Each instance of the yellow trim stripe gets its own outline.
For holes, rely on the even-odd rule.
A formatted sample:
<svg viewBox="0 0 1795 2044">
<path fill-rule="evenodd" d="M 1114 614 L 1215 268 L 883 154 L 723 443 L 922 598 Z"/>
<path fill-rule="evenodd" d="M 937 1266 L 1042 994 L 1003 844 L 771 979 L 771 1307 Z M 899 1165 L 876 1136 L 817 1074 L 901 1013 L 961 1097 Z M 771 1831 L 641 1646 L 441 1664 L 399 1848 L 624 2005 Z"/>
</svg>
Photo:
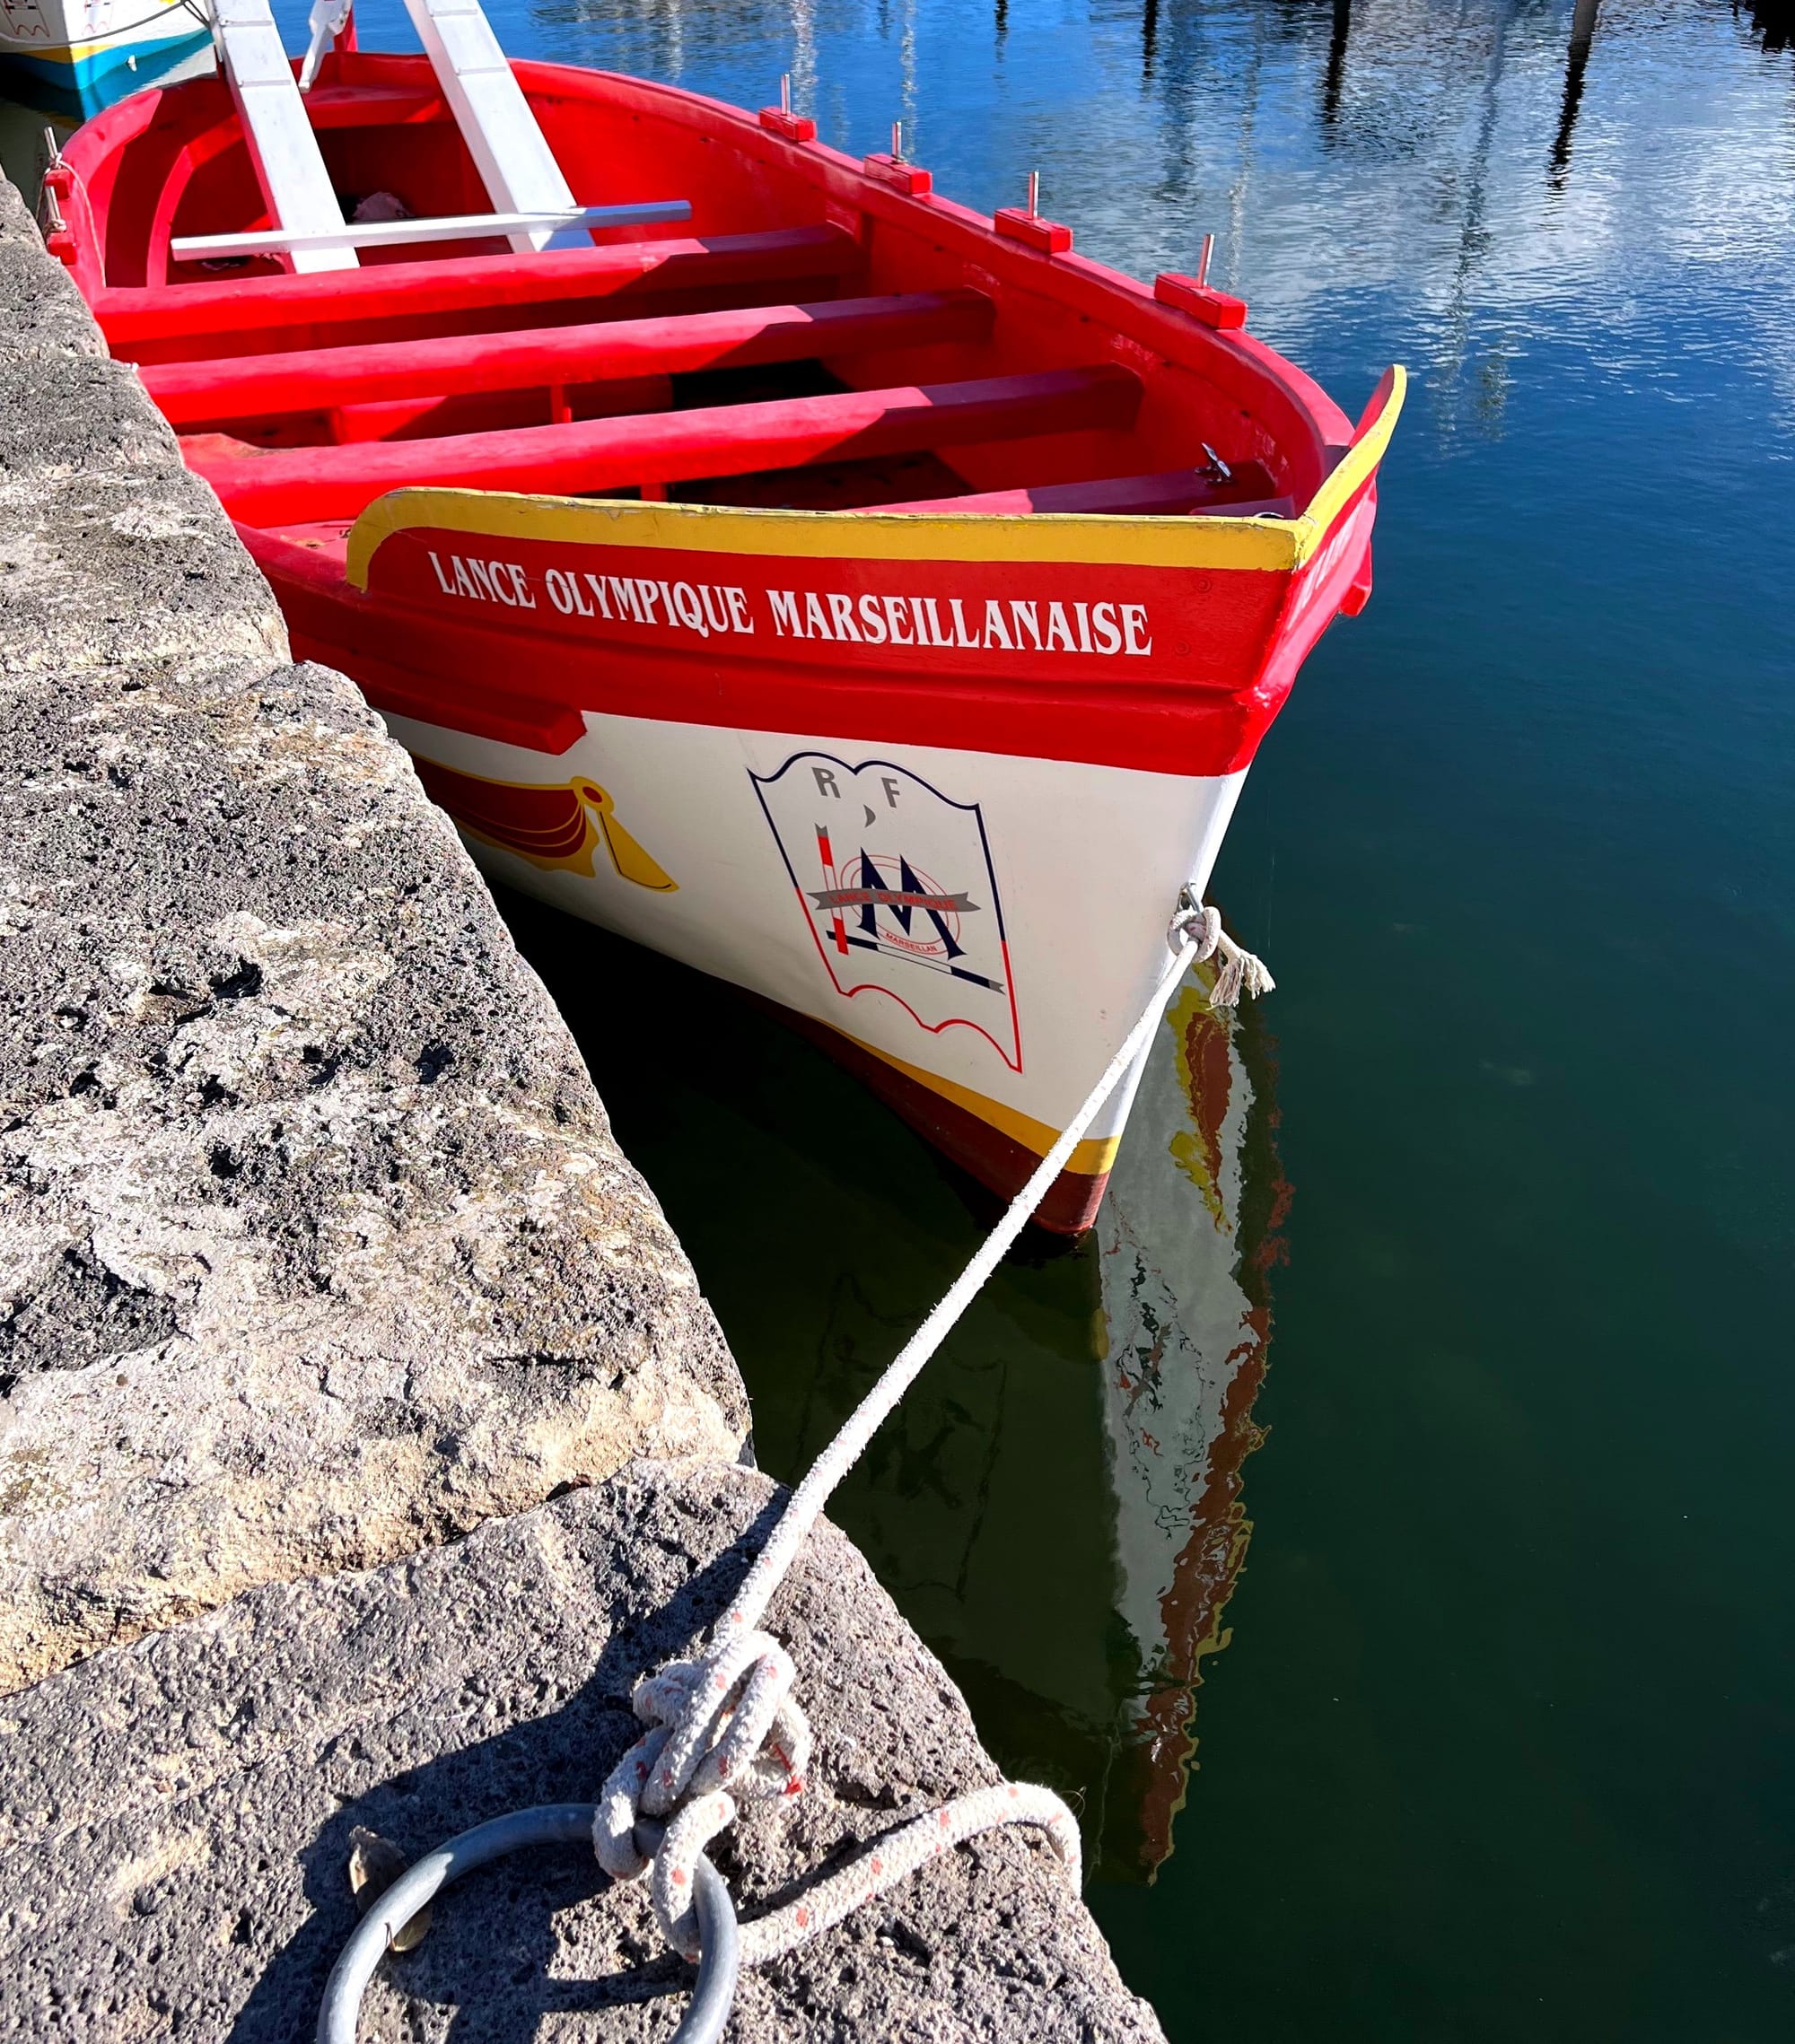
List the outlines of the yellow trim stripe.
<svg viewBox="0 0 1795 2044">
<path fill-rule="evenodd" d="M 1270 518 L 1119 518 L 1063 514 L 946 515 L 743 510 L 719 506 L 562 498 L 507 493 L 418 487 L 392 491 L 363 511 L 348 537 L 346 567 L 349 581 L 365 590 L 371 558 L 385 538 L 403 529 L 423 528 L 530 541 L 612 544 L 696 554 L 715 553 L 801 558 L 981 563 L 1083 563 L 1289 572 L 1298 562 L 1299 521 Z"/>
<path fill-rule="evenodd" d="M 97 54 L 108 47 L 105 42 L 94 41 L 72 44 L 37 45 L 0 40 L 0 54 L 28 57 L 45 64 L 71 66 Z"/>
<path fill-rule="evenodd" d="M 928 1072 L 828 1024 L 830 1027 L 871 1056 L 978 1118 L 1039 1156 L 1044 1157 L 1061 1131 L 968 1088 Z M 1081 1175 L 1098 1175 L 1110 1171 L 1120 1146 L 1120 1137 L 1085 1138 L 1074 1149 L 1066 1169 Z"/>
<path fill-rule="evenodd" d="M 1297 544 L 1297 563 L 1305 562 L 1315 553 L 1348 500 L 1362 487 L 1384 456 L 1403 406 L 1407 383 L 1405 369 L 1398 363 L 1387 371 L 1347 451 L 1318 491 L 1295 524 L 1304 529 Z"/>
</svg>

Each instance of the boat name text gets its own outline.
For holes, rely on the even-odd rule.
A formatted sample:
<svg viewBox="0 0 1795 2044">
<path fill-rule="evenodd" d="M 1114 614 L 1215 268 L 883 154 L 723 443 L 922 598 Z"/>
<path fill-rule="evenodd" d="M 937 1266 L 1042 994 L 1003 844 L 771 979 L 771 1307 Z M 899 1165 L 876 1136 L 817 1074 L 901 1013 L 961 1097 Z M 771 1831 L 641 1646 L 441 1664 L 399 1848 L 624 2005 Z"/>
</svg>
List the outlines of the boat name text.
<svg viewBox="0 0 1795 2044">
<path fill-rule="evenodd" d="M 1145 604 L 982 599 L 924 596 L 766 589 L 763 616 L 775 636 L 862 644 L 973 651 L 1134 656 L 1151 655 L 1153 643 Z M 756 608 L 746 588 L 550 568 L 542 572 L 541 590 L 559 615 L 688 631 L 698 637 L 756 633 Z M 433 551 L 425 550 L 439 585 L 446 596 L 536 610 L 538 596 L 530 571 L 513 562 L 451 554 L 445 562 Z"/>
<path fill-rule="evenodd" d="M 878 595 L 768 590 L 774 627 L 777 635 L 860 643 L 987 651 L 1145 655 L 1152 651 L 1145 605 L 1130 604 L 985 599 L 981 616 L 973 598 L 974 614 L 969 619 L 963 598 L 914 595 Z"/>
</svg>

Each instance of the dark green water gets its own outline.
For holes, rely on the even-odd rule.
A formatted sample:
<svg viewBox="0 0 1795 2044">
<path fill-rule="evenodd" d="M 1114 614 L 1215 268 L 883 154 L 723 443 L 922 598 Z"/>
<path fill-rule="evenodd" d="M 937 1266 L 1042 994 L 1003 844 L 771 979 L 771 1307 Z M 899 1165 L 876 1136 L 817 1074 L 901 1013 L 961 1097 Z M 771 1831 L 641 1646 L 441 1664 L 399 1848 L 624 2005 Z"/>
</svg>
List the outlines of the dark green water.
<svg viewBox="0 0 1795 2044">
<path fill-rule="evenodd" d="M 1090 1894 L 1125 1973 L 1179 2040 L 1589 2038 L 1764 2044 L 1795 2033 L 1795 1358 L 1790 1315 L 1795 577 L 1795 55 L 1723 4 L 1604 7 L 1579 83 L 1570 5 L 1031 4 L 836 5 L 538 9 L 510 30 L 521 46 L 672 77 L 755 104 L 791 69 L 829 140 L 878 147 L 897 114 L 944 188 L 984 205 L 1017 199 L 1030 166 L 1084 248 L 1140 275 L 1187 261 L 1205 228 L 1261 331 L 1356 409 L 1389 358 L 1417 379 L 1382 495 L 1374 604 L 1319 648 L 1252 777 L 1215 883 L 1238 932 L 1269 956 L 1282 984 L 1220 1069 L 1258 1125 L 1235 1131 L 1221 1240 L 1198 1178 L 1164 1166 L 1181 1077 L 1169 1028 L 1124 1169 L 1128 1213 L 1077 1252 L 1008 1267 L 840 1501 L 839 1515 L 965 1688 L 1003 1762 L 1081 1795 L 1099 1865 Z M 765 1464 L 794 1474 L 976 1243 L 984 1207 L 811 1053 L 684 978 L 530 916 L 520 930 L 575 1017 L 620 1131 L 687 1241 L 751 1384 Z M 1179 1322 L 1155 1395 L 1187 1422 L 1154 1495 L 1116 1439 L 1117 1384 L 1151 1344 L 1107 1277 L 1142 1234 Z M 1127 1619 L 1126 1554 L 1171 1516 L 1188 1551 L 1157 1664 Z M 1232 1634 L 1195 1695 L 1199 1764 L 1153 1882 L 1142 1866 L 1179 1790 L 1165 1704 L 1218 1620 Z M 1270 1436 L 1244 1469 L 1245 1562 L 1215 1472 L 1244 1446 L 1227 1391 Z M 1228 1363 L 1227 1318 L 1270 1304 L 1272 1340 Z M 638 995 L 686 1011 L 671 1032 L 618 1015 Z"/>
<path fill-rule="evenodd" d="M 1084 249 L 1141 275 L 1189 262 L 1205 229 L 1256 328 L 1356 410 L 1390 358 L 1416 378 L 1384 485 L 1372 607 L 1319 647 L 1253 774 L 1215 881 L 1236 931 L 1274 965 L 1280 990 L 1231 1034 L 1188 1000 L 1164 1033 L 1105 1220 L 1084 1245 L 1012 1259 L 840 1497 L 837 1514 L 966 1690 L 999 1758 L 1079 1797 L 1096 1866 L 1090 1900 L 1173 2040 L 1663 2040 L 1665 2044 L 1766 2044 L 1795 2034 L 1795 1347 L 1791 1339 L 1795 676 L 1795 62 L 1785 17 L 1720 4 L 1278 0 L 794 0 L 791 3 L 497 7 L 511 49 L 644 72 L 758 104 L 787 70 L 831 142 L 882 147 L 894 117 L 944 189 L 984 206 L 1019 199 L 1029 168 Z M 976 1244 L 988 1209 L 847 1079 L 780 1029 L 676 968 L 513 903 L 519 937 L 572 1016 L 622 1137 L 685 1237 L 750 1384 L 764 1465 L 795 1474 Z M 364 43 L 408 40 L 370 4 Z"/>
</svg>

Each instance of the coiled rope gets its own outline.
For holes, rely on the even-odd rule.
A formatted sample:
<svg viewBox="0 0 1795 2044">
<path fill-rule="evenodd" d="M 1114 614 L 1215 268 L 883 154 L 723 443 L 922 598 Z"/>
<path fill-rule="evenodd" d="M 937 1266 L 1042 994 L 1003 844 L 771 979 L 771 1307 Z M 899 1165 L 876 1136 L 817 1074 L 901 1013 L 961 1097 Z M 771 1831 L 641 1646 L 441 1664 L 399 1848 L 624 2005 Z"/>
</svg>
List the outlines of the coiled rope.
<svg viewBox="0 0 1795 2044">
<path fill-rule="evenodd" d="M 808 1722 L 791 1692 L 795 1673 L 788 1653 L 759 1623 L 829 1497 L 1026 1227 L 1106 1101 L 1141 1055 L 1190 964 L 1221 957 L 1212 1005 L 1224 1008 L 1275 984 L 1263 963 L 1226 937 L 1217 910 L 1195 902 L 1186 889 L 1167 936 L 1172 956 L 1141 1015 L 1073 1116 L 979 1249 L 796 1488 L 704 1654 L 646 1675 L 633 1691 L 633 1709 L 648 1728 L 611 1771 L 596 1808 L 584 1813 L 600 1865 L 618 1882 L 650 1876 L 651 1904 L 668 1942 L 687 1957 L 709 1962 L 705 1892 L 716 1879 L 704 1847 L 736 1818 L 740 1801 L 800 1795 L 812 1745 Z M 954 1845 L 1000 1825 L 1028 1822 L 1046 1832 L 1076 1891 L 1082 1873 L 1077 1825 L 1062 1800 L 1043 1786 L 1003 1782 L 963 1795 L 887 1832 L 794 1902 L 740 1926 L 740 1963 L 757 1966 L 790 1952 L 903 1881 Z M 405 1874 L 346 1947 L 330 1978 L 318 2026 L 319 2044 L 354 2044 L 360 1996 L 390 1934 L 463 1865 L 452 1864 L 458 1847 L 469 1865 L 515 1847 L 485 1842 L 505 1824 L 539 1816 L 546 1825 L 514 1842 L 567 1836 L 571 1811 L 554 1805 L 467 1833 Z M 721 2035 L 729 1994 L 708 1992 L 703 1970 L 699 1993 L 676 2036 L 684 2044 L 703 2044 Z M 465 1858 L 472 1840 L 483 1841 L 479 1858 Z M 421 1875 L 448 1861 L 427 1887 Z"/>
</svg>

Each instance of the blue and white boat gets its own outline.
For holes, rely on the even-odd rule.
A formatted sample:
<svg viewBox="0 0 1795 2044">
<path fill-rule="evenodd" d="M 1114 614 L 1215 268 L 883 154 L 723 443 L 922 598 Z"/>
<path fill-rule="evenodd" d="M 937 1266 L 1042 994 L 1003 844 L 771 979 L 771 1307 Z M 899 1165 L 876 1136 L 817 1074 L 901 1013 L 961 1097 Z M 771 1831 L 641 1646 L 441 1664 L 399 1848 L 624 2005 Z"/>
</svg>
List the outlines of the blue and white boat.
<svg viewBox="0 0 1795 2044">
<path fill-rule="evenodd" d="M 0 79 L 8 90 L 38 103 L 84 118 L 143 86 L 160 81 L 210 44 L 211 24 L 206 0 L 0 0 Z"/>
</svg>

